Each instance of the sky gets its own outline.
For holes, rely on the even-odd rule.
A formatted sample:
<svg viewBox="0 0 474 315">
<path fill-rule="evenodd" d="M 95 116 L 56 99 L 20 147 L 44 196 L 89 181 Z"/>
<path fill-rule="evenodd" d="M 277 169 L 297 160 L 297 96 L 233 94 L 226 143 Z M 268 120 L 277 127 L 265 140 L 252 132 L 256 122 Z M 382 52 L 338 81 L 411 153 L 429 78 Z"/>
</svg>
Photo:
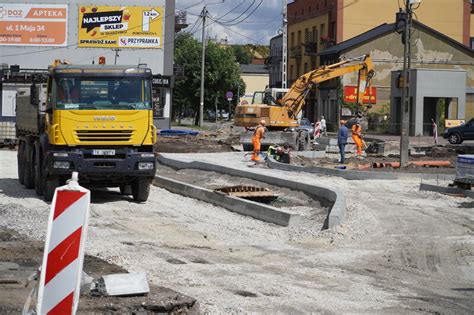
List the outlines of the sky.
<svg viewBox="0 0 474 315">
<path fill-rule="evenodd" d="M 187 18 L 188 28 L 182 30 L 193 33 L 196 38 L 200 40 L 202 31 L 199 15 L 205 5 L 209 13 L 210 17 L 206 22 L 209 37 L 219 40 L 227 38 L 229 44 L 248 44 L 269 45 L 270 39 L 278 34 L 282 24 L 282 0 L 207 0 L 203 1 L 195 0 L 176 0 L 176 10 L 185 10 L 187 13 Z"/>
</svg>

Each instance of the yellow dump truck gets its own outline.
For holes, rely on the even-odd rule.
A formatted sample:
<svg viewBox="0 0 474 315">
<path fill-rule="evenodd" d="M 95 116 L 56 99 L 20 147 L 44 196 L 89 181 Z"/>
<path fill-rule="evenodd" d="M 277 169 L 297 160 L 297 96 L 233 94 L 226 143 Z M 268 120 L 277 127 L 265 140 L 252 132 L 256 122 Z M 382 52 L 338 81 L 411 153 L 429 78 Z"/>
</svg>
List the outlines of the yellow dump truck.
<svg viewBox="0 0 474 315">
<path fill-rule="evenodd" d="M 73 171 L 79 172 L 79 182 L 83 185 L 91 187 L 119 187 L 122 194 L 132 194 L 135 201 L 140 202 L 146 201 L 149 195 L 150 185 L 156 170 L 156 161 L 153 146 L 156 141 L 156 129 L 153 124 L 152 101 L 152 71 L 145 66 L 121 66 L 100 64 L 92 65 L 75 65 L 59 61 L 55 61 L 45 74 L 32 76 L 30 90 L 17 97 L 16 131 L 18 139 L 18 167 L 19 181 L 28 188 L 33 188 L 48 201 L 52 199 L 56 187 L 65 183 Z"/>
</svg>

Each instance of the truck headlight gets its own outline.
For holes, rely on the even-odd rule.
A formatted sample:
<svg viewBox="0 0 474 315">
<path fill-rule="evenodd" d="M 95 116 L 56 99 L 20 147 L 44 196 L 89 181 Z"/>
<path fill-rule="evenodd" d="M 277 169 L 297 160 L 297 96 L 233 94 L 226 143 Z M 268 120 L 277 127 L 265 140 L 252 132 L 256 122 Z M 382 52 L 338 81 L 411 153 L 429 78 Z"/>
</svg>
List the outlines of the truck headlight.
<svg viewBox="0 0 474 315">
<path fill-rule="evenodd" d="M 53 168 L 60 169 L 69 169 L 70 167 L 70 162 L 66 161 L 54 161 L 53 166 Z"/>
<path fill-rule="evenodd" d="M 138 165 L 138 169 L 141 170 L 150 170 L 154 168 L 154 163 L 150 162 L 139 162 Z"/>
<path fill-rule="evenodd" d="M 142 153 L 139 155 L 143 158 L 154 158 L 155 156 L 155 154 L 153 153 Z"/>
</svg>

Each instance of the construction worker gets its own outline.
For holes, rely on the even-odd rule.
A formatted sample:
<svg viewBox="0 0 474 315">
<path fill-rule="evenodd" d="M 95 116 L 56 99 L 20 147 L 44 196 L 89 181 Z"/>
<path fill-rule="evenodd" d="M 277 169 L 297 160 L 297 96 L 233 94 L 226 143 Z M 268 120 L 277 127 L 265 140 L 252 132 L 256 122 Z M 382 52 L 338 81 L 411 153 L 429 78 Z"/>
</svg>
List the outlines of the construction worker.
<svg viewBox="0 0 474 315">
<path fill-rule="evenodd" d="M 261 120 L 258 126 L 255 128 L 254 133 L 252 139 L 253 148 L 253 152 L 251 158 L 251 160 L 256 162 L 256 163 L 260 161 L 261 140 L 262 139 L 264 138 L 265 128 L 265 120 Z"/>
<path fill-rule="evenodd" d="M 361 158 L 362 156 L 362 148 L 363 142 L 361 132 L 362 134 L 362 128 L 359 119 L 357 119 L 355 124 L 352 127 L 352 138 L 355 143 L 357 148 L 356 151 L 356 158 Z"/>
</svg>

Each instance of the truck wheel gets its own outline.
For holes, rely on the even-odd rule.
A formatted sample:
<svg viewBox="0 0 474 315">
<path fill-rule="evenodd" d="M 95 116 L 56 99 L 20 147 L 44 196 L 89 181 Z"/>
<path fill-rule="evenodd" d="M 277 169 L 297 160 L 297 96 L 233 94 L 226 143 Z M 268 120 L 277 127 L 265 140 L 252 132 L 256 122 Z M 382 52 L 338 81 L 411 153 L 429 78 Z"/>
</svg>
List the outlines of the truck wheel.
<svg viewBox="0 0 474 315">
<path fill-rule="evenodd" d="M 462 143 L 462 139 L 459 133 L 452 133 L 451 135 L 450 133 L 448 140 L 450 144 L 458 144 Z"/>
<path fill-rule="evenodd" d="M 30 189 L 34 188 L 35 181 L 34 174 L 34 148 L 33 144 L 29 143 L 26 143 L 25 155 L 24 174 L 24 183 L 26 188 Z"/>
<path fill-rule="evenodd" d="M 60 184 L 59 179 L 58 177 L 49 177 L 51 178 L 46 178 L 44 182 L 44 190 L 43 188 L 44 194 L 44 200 L 49 202 L 50 201 L 53 199 L 55 190 Z"/>
<path fill-rule="evenodd" d="M 35 142 L 34 149 L 35 147 L 34 162 L 34 171 L 35 177 L 34 175 L 35 183 L 35 188 L 36 194 L 41 197 L 44 193 L 43 188 L 43 181 L 42 162 L 43 158 L 41 148 L 41 144 L 40 146 L 39 142 Z"/>
<path fill-rule="evenodd" d="M 132 190 L 131 185 L 122 185 L 118 188 L 120 188 L 120 193 L 123 195 L 132 195 Z"/>
<path fill-rule="evenodd" d="M 143 202 L 147 201 L 150 191 L 150 186 L 151 184 L 149 179 L 145 177 L 138 177 L 138 178 L 134 180 L 131 186 L 132 193 L 134 201 L 139 202 Z"/>
<path fill-rule="evenodd" d="M 308 150 L 310 142 L 310 137 L 308 132 L 304 131 L 303 131 L 299 133 L 298 140 L 298 151 L 304 151 Z"/>
<path fill-rule="evenodd" d="M 24 141 L 20 141 L 19 143 L 17 156 L 17 160 L 18 178 L 21 185 L 24 185 L 24 178 L 25 176 L 24 167 L 25 161 L 24 163 L 25 157 L 25 143 Z"/>
</svg>

